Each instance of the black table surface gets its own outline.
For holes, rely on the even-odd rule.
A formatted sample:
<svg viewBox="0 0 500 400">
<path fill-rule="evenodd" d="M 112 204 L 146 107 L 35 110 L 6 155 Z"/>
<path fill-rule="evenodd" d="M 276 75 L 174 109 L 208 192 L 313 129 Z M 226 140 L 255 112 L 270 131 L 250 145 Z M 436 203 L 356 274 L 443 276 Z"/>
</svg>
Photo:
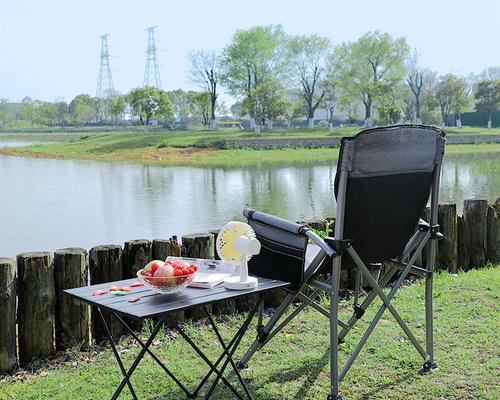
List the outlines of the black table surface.
<svg viewBox="0 0 500 400">
<path fill-rule="evenodd" d="M 290 283 L 264 278 L 259 278 L 257 288 L 245 290 L 231 290 L 224 288 L 223 284 L 219 285 L 212 289 L 194 288 L 189 287 L 177 293 L 171 294 L 162 294 L 154 291 L 145 286 L 133 287 L 127 295 L 114 295 L 109 293 L 109 287 L 114 286 L 122 287 L 138 281 L 137 279 L 130 279 L 65 290 L 63 291 L 69 295 L 88 304 L 112 311 L 136 319 L 141 319 L 161 316 L 176 311 L 183 310 L 198 306 L 205 305 L 252 294 L 264 293 L 270 290 L 287 287 Z M 99 290 L 107 290 L 108 294 L 92 296 L 92 293 Z M 128 302 L 130 298 L 136 296 L 141 298 L 136 302 Z"/>
</svg>

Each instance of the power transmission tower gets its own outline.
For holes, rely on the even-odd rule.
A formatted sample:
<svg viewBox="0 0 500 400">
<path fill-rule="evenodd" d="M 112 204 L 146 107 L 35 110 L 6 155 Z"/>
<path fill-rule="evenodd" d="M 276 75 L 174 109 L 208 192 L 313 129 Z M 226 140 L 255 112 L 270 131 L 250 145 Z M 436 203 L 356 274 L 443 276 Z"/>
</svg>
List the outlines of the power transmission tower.
<svg viewBox="0 0 500 400">
<path fill-rule="evenodd" d="M 100 69 L 96 94 L 96 97 L 103 98 L 112 95 L 114 92 L 114 88 L 112 76 L 110 67 L 108 45 L 107 38 L 110 34 L 105 34 L 101 36 L 100 35 L 101 41 Z"/>
<path fill-rule="evenodd" d="M 159 89 L 162 88 L 157 59 L 156 52 L 157 50 L 155 42 L 155 33 L 156 25 L 147 29 L 148 35 L 147 58 L 143 84 L 144 87 L 149 86 L 153 86 Z"/>
</svg>

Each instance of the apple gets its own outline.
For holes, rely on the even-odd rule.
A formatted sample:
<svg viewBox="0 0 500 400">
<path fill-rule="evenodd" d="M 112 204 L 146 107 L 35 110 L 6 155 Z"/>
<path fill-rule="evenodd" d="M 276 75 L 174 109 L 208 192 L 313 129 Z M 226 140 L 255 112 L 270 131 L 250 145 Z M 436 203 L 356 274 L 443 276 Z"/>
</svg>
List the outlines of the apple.
<svg viewBox="0 0 500 400">
<path fill-rule="evenodd" d="M 157 287 L 158 286 L 171 286 L 175 284 L 176 283 L 176 279 L 174 273 L 175 273 L 175 269 L 169 264 L 164 264 L 164 265 L 157 269 L 155 273 L 153 275 L 155 279 Z"/>
<path fill-rule="evenodd" d="M 150 272 L 154 275 L 155 272 L 166 263 L 160 260 L 153 260 L 144 267 L 144 269 L 146 272 Z"/>
</svg>

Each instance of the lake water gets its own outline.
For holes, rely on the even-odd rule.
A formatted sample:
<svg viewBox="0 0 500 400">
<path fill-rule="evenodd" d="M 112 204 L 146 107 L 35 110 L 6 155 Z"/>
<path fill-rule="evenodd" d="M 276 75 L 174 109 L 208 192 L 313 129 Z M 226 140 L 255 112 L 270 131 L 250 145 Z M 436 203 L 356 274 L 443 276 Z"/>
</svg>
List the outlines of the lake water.
<svg viewBox="0 0 500 400">
<path fill-rule="evenodd" d="M 335 165 L 297 166 L 257 166 L 237 169 L 184 167 L 158 167 L 135 164 L 24 158 L 0 155 L 0 256 L 13 256 L 24 251 L 52 250 L 63 247 L 76 246 L 89 249 L 97 244 L 122 243 L 126 240 L 143 238 L 152 239 L 203 231 L 220 226 L 231 219 L 241 219 L 241 211 L 247 206 L 295 220 L 335 215 L 333 192 Z M 447 155 L 444 163 L 440 201 L 455 201 L 460 209 L 464 198 L 486 198 L 493 201 L 500 195 L 500 154 Z"/>
</svg>

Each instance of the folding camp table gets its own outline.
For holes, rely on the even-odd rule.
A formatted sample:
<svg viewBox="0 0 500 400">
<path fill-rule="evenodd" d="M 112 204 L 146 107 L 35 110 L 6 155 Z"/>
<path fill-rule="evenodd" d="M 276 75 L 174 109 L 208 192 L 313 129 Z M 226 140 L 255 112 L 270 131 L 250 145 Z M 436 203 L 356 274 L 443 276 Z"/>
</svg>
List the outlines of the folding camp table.
<svg viewBox="0 0 500 400">
<path fill-rule="evenodd" d="M 137 280 L 131 279 L 66 290 L 67 294 L 96 308 L 101 321 L 122 374 L 123 378 L 113 395 L 112 399 L 117 399 L 123 389 L 127 385 L 134 399 L 138 398 L 130 381 L 131 376 L 146 353 L 150 355 L 173 381 L 178 385 L 188 398 L 196 398 L 212 374 L 216 376 L 205 395 L 204 399 L 210 399 L 219 381 L 225 384 L 238 399 L 244 398 L 226 378 L 224 372 L 230 363 L 247 398 L 252 399 L 250 392 L 234 362 L 233 356 L 250 324 L 252 319 L 263 302 L 264 296 L 268 291 L 288 286 L 288 283 L 273 279 L 259 278 L 259 285 L 253 289 L 237 291 L 228 290 L 221 286 L 210 289 L 187 288 L 179 293 L 171 295 L 159 294 L 144 286 L 136 287 L 127 295 L 119 296 L 108 293 L 101 295 L 92 295 L 98 290 L 108 290 L 110 286 L 124 287 Z M 210 361 L 204 353 L 177 323 L 173 320 L 173 327 L 187 342 L 204 362 L 209 366 L 209 370 L 194 391 L 189 391 L 164 363 L 150 350 L 150 346 L 163 325 L 166 316 L 176 311 L 185 310 L 202 305 L 208 318 L 209 323 L 221 346 L 222 352 L 215 362 Z M 213 318 L 208 310 L 207 305 L 218 302 L 249 295 L 256 293 L 258 298 L 245 320 L 232 339 L 227 344 L 222 338 Z M 102 314 L 102 310 L 109 311 L 142 348 L 130 367 L 127 371 L 118 352 L 109 328 Z M 157 322 L 146 342 L 143 342 L 124 320 L 123 316 L 139 320 L 154 317 Z M 140 296 L 140 300 L 136 302 L 129 302 L 133 296 Z"/>
</svg>

